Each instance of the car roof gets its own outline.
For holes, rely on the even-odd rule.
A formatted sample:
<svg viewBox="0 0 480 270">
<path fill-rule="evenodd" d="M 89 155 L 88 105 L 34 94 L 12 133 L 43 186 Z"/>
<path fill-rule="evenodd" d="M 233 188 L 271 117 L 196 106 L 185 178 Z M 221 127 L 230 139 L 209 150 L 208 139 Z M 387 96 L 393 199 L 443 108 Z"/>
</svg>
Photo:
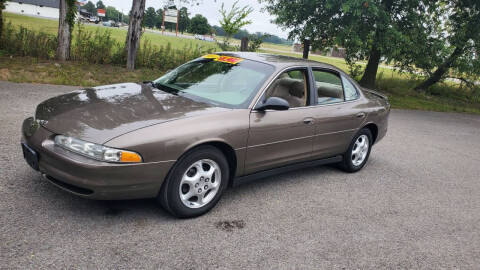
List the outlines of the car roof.
<svg viewBox="0 0 480 270">
<path fill-rule="evenodd" d="M 266 53 L 244 52 L 218 52 L 215 54 L 237 57 L 264 63 L 269 64 L 276 67 L 277 69 L 284 68 L 291 66 L 305 66 L 325 68 L 335 70 L 339 72 L 344 73 L 339 69 L 332 65 L 321 62 L 300 58 L 282 55 L 270 54 Z"/>
</svg>

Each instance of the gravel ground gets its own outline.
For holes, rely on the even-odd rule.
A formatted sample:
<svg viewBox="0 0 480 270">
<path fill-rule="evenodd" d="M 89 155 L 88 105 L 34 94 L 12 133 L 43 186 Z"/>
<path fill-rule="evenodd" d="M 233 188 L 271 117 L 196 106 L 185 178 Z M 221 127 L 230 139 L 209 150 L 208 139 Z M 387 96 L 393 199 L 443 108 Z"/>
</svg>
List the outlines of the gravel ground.
<svg viewBox="0 0 480 270">
<path fill-rule="evenodd" d="M 347 174 L 327 166 L 298 171 L 244 185 L 228 191 L 215 209 L 205 216 L 188 220 L 174 219 L 150 200 L 107 202 L 82 199 L 66 193 L 47 183 L 23 161 L 19 144 L 21 120 L 33 113 L 35 105 L 48 97 L 74 89 L 70 87 L 8 83 L 0 81 L 0 268 L 5 269 L 171 269 L 404 269 L 479 269 L 480 263 L 480 116 L 460 114 L 393 110 L 390 119 L 390 130 L 385 139 L 375 146 L 367 166 L 359 173 Z"/>
</svg>

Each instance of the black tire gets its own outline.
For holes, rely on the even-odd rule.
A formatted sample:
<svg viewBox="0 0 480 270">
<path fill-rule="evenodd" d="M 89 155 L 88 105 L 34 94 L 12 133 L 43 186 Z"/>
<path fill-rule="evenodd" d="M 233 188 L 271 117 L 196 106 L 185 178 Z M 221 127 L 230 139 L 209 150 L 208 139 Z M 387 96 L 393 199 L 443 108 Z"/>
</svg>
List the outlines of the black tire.
<svg viewBox="0 0 480 270">
<path fill-rule="evenodd" d="M 157 197 L 157 201 L 161 204 L 162 207 L 173 215 L 180 218 L 189 218 L 199 216 L 204 214 L 211 210 L 218 202 L 227 186 L 229 181 L 229 167 L 226 158 L 220 150 L 212 146 L 201 146 L 191 150 L 181 157 L 173 167 L 165 180 Z M 199 208 L 191 208 L 186 206 L 181 200 L 179 191 L 182 178 L 191 165 L 200 160 L 203 160 L 208 159 L 217 163 L 220 169 L 221 177 L 220 185 L 217 192 L 211 201 Z"/>
<path fill-rule="evenodd" d="M 363 168 L 367 162 L 371 151 L 373 142 L 372 138 L 373 138 L 371 131 L 367 128 L 363 128 L 355 135 L 350 144 L 348 149 L 345 154 L 344 152 L 343 159 L 338 165 L 339 168 L 346 172 L 353 173 L 357 172 Z M 353 164 L 352 157 L 352 152 L 356 142 L 358 138 L 363 135 L 367 136 L 368 140 L 368 151 L 366 156 L 362 163 L 358 165 L 357 166 Z"/>
</svg>

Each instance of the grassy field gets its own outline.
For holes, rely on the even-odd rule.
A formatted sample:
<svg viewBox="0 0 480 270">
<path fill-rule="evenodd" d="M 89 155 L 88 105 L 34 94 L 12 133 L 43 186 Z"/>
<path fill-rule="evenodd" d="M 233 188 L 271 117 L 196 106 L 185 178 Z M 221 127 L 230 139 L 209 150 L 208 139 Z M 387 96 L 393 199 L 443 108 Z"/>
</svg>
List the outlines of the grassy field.
<svg viewBox="0 0 480 270">
<path fill-rule="evenodd" d="M 0 80 L 6 80 L 16 82 L 23 82 L 57 84 L 85 86 L 92 86 L 130 81 L 139 81 L 152 80 L 162 75 L 162 70 L 140 69 L 133 71 L 129 71 L 122 67 L 110 65 L 93 65 L 74 62 L 60 63 L 53 61 L 45 61 L 27 57 L 9 57 L 0 53 Z M 399 73 L 390 68 L 384 66 L 379 68 L 377 79 L 377 89 L 389 96 L 393 108 L 415 109 L 422 110 L 463 112 L 480 114 L 480 89 L 474 89 L 460 88 L 458 84 L 448 83 L 441 83 L 434 86 L 427 93 L 418 93 L 412 89 L 419 82 L 412 79 L 407 75 Z M 57 34 L 58 21 L 5 13 L 6 21 L 16 25 L 22 25 L 27 28 L 45 32 L 52 34 Z M 162 35 L 146 32 L 141 40 L 147 39 L 155 46 L 171 43 L 173 47 L 179 47 L 193 45 L 216 47 L 213 43 L 198 40 Z M 301 57 L 301 54 L 293 53 L 290 46 L 266 43 L 262 45 L 261 52 L 285 55 L 295 57 Z M 85 25 L 87 31 L 110 31 L 116 40 L 123 42 L 126 36 L 126 30 L 99 26 Z M 348 72 L 348 67 L 344 59 L 315 55 L 311 55 L 310 59 L 330 64 Z"/>
<path fill-rule="evenodd" d="M 26 16 L 10 13 L 3 13 L 7 23 L 10 22 L 17 27 L 21 25 L 29 29 L 45 32 L 51 34 L 57 34 L 58 28 L 58 21 L 40 18 Z M 199 45 L 201 46 L 218 48 L 214 43 L 193 39 L 189 39 L 166 35 L 161 35 L 154 33 L 147 32 L 143 34 L 143 39 L 147 39 L 152 42 L 153 45 L 164 45 L 169 42 L 176 46 Z M 118 28 L 104 27 L 100 25 L 93 25 L 89 24 L 84 26 L 90 31 L 109 31 L 112 33 L 112 37 L 121 42 L 124 42 L 127 32 L 126 28 Z M 262 48 L 266 50 L 271 49 L 283 51 L 287 53 L 291 51 L 291 46 L 268 43 L 262 44 Z M 231 44 L 236 46 L 240 46 L 240 41 L 236 39 L 232 39 Z M 219 40 L 223 40 L 223 37 L 218 37 Z M 190 35 L 192 34 L 185 33 L 185 35 Z"/>
<path fill-rule="evenodd" d="M 0 55 L 0 80 L 22 83 L 39 83 L 65 85 L 84 86 L 84 87 L 125 82 L 138 82 L 156 79 L 162 75 L 163 71 L 148 69 L 138 69 L 130 71 L 123 67 L 112 65 L 104 65 L 84 64 L 77 62 L 72 62 L 58 63 L 53 61 L 43 60 L 27 57 L 9 57 Z"/>
<path fill-rule="evenodd" d="M 58 21 L 54 20 L 32 17 L 9 13 L 4 13 L 5 19 L 7 23 L 10 22 L 14 25 L 17 26 L 21 25 L 27 28 L 56 35 L 58 31 Z M 164 45 L 169 42 L 173 45 L 182 47 L 190 45 L 198 45 L 208 47 L 216 47 L 215 43 L 193 39 L 179 38 L 179 37 L 155 34 L 156 33 L 145 32 L 142 36 L 142 41 L 148 39 L 154 45 Z M 85 25 L 85 28 L 89 31 L 110 31 L 113 38 L 121 42 L 125 42 L 127 31 L 125 28 L 120 28 L 104 27 L 100 25 L 90 25 Z"/>
</svg>

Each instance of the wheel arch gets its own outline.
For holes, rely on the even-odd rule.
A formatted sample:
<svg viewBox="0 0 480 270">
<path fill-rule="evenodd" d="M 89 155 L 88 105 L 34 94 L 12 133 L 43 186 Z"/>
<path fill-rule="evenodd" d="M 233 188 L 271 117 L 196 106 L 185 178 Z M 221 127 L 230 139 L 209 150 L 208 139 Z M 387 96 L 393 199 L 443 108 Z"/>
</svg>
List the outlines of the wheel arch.
<svg viewBox="0 0 480 270">
<path fill-rule="evenodd" d="M 202 141 L 190 146 L 186 149 L 178 160 L 185 155 L 190 152 L 195 150 L 196 148 L 204 146 L 212 146 L 216 148 L 222 152 L 227 160 L 229 167 L 229 185 L 231 185 L 232 181 L 236 174 L 237 168 L 237 157 L 236 153 L 234 149 L 231 145 L 226 142 L 222 140 L 211 140 L 207 141 Z"/>
<path fill-rule="evenodd" d="M 367 124 L 362 127 L 363 128 L 365 128 L 369 129 L 372 134 L 373 138 L 371 139 L 373 139 L 372 146 L 375 143 L 378 136 L 378 126 L 375 124 L 370 122 L 370 123 Z"/>
</svg>

